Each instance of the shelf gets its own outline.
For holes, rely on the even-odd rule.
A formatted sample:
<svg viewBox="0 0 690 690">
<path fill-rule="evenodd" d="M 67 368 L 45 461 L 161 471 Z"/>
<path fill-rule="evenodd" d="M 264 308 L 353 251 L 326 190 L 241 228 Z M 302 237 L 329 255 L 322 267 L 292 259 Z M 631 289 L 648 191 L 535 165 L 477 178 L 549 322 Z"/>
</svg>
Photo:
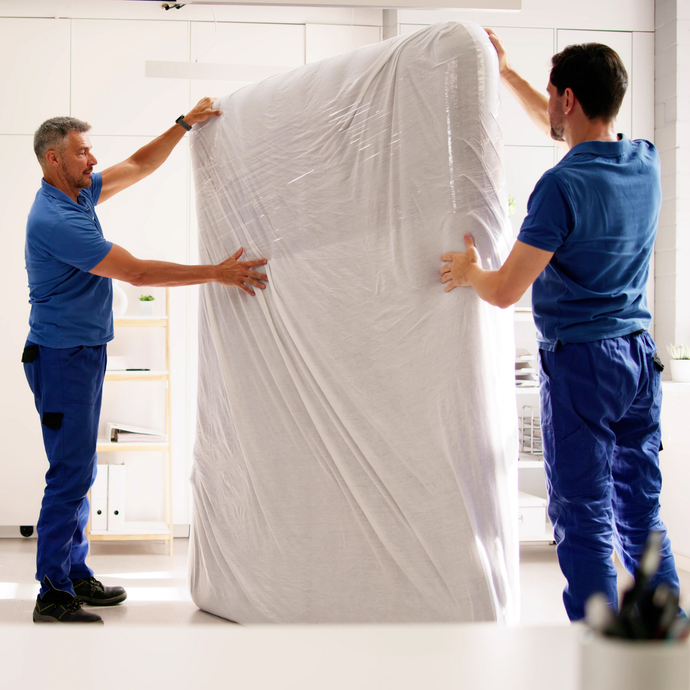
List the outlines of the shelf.
<svg viewBox="0 0 690 690">
<path fill-rule="evenodd" d="M 543 460 L 526 460 L 520 459 L 518 462 L 518 469 L 539 469 L 544 470 L 544 464 Z"/>
<path fill-rule="evenodd" d="M 171 532 L 169 527 L 165 522 L 159 521 L 146 521 L 142 522 L 134 522 L 126 523 L 124 528 L 120 530 L 106 531 L 90 531 L 90 539 L 98 541 L 117 541 L 162 540 L 160 539 L 168 540 L 172 538 Z"/>
<path fill-rule="evenodd" d="M 169 377 L 168 371 L 137 371 L 115 370 L 106 370 L 105 379 L 107 381 L 167 381 Z"/>
<path fill-rule="evenodd" d="M 516 386 L 515 388 L 516 394 L 521 395 L 525 395 L 532 394 L 530 395 L 539 394 L 539 386 Z"/>
<path fill-rule="evenodd" d="M 130 522 L 110 521 L 110 510 L 116 516 L 119 510 L 110 504 L 111 500 L 126 502 L 125 489 L 120 480 L 123 473 L 118 473 L 119 477 L 111 476 L 115 465 L 106 465 L 108 472 L 105 487 L 99 486 L 98 497 L 101 507 L 99 526 L 118 525 L 116 529 L 91 531 L 91 519 L 87 527 L 87 539 L 97 541 L 167 541 L 169 555 L 173 555 L 172 520 L 172 424 L 171 363 L 170 294 L 166 287 L 165 294 L 165 315 L 148 316 L 130 315 L 114 318 L 114 328 L 156 328 L 164 330 L 165 344 L 165 370 L 129 371 L 123 368 L 106 370 L 105 381 L 136 382 L 165 382 L 165 433 L 160 436 L 168 440 L 153 442 L 112 442 L 108 436 L 97 439 L 97 453 L 140 452 L 155 452 L 164 454 L 164 474 L 162 478 L 165 495 L 165 517 L 160 521 Z M 125 363 L 112 361 L 113 366 L 118 364 L 122 367 Z M 120 396 L 126 392 L 118 385 Z M 108 519 L 102 521 L 104 510 Z M 118 479 L 111 485 L 111 479 Z"/>
<path fill-rule="evenodd" d="M 142 316 L 128 316 L 124 317 L 119 317 L 114 319 L 114 327 L 154 327 L 166 328 L 168 319 L 167 316 L 144 317 Z"/>
<path fill-rule="evenodd" d="M 514 320 L 522 322 L 533 322 L 532 308 L 515 308 L 514 313 Z"/>
<path fill-rule="evenodd" d="M 543 535 L 536 536 L 525 538 L 520 538 L 520 543 L 541 542 L 554 542 L 553 526 L 548 521 L 545 526 L 545 531 Z"/>
<path fill-rule="evenodd" d="M 518 503 L 519 507 L 546 507 L 547 503 L 546 499 L 535 495 L 519 491 L 518 496 Z"/>
<path fill-rule="evenodd" d="M 98 441 L 97 446 L 97 453 L 105 452 L 109 452 L 158 451 L 168 451 L 170 447 L 168 442 L 162 443 L 129 443 L 113 442 L 103 439 Z"/>
</svg>

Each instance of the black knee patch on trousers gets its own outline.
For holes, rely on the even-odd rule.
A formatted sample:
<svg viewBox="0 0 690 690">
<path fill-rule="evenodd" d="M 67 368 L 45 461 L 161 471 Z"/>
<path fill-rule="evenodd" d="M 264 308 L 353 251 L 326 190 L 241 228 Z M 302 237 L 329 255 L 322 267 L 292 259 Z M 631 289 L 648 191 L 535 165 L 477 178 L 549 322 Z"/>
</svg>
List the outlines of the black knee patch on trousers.
<svg viewBox="0 0 690 690">
<path fill-rule="evenodd" d="M 63 420 L 64 413 L 60 413 L 44 412 L 42 418 L 42 424 L 48 428 L 52 430 L 57 430 L 61 428 Z"/>
</svg>

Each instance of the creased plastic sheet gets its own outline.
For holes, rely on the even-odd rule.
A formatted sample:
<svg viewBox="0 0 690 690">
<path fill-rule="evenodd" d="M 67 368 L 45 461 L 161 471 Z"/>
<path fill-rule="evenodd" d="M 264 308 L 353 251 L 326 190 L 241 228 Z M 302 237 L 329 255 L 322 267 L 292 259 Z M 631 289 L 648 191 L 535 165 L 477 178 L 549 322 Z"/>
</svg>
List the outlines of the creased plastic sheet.
<svg viewBox="0 0 690 690">
<path fill-rule="evenodd" d="M 497 118 L 499 75 L 495 52 L 478 25 L 447 23 L 367 47 L 249 86 L 217 102 L 224 115 L 195 129 L 192 150 L 202 262 L 220 262 L 242 245 L 248 258 L 266 257 L 269 287 L 255 297 L 215 284 L 203 285 L 201 297 L 197 442 L 192 477 L 194 500 L 190 574 L 192 596 L 199 608 L 240 623 L 514 621 L 518 607 L 517 450 L 512 314 L 485 304 L 468 288 L 445 294 L 438 275 L 443 252 L 464 249 L 463 233 L 472 232 L 486 267 L 497 267 L 506 256 L 510 239 Z"/>
</svg>

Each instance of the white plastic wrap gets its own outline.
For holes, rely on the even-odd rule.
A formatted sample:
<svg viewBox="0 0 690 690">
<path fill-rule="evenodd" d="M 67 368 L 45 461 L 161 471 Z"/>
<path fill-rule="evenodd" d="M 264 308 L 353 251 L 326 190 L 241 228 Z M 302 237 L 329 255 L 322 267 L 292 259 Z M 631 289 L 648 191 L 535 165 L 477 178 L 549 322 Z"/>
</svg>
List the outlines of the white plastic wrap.
<svg viewBox="0 0 690 690">
<path fill-rule="evenodd" d="M 212 283 L 203 287 L 201 300 L 198 429 L 193 473 L 194 507 L 190 571 L 192 596 L 199 608 L 240 623 L 515 621 L 518 605 L 517 446 L 512 313 L 488 306 L 469 288 L 445 293 L 439 274 L 443 252 L 463 250 L 463 233 L 472 231 L 485 266 L 497 267 L 507 254 L 510 239 L 498 124 L 498 65 L 492 45 L 478 25 L 448 23 L 357 50 L 248 87 L 218 101 L 224 115 L 196 129 L 192 147 L 202 261 L 217 263 L 243 245 L 247 258 L 268 258 L 269 288 L 253 297 Z"/>
</svg>

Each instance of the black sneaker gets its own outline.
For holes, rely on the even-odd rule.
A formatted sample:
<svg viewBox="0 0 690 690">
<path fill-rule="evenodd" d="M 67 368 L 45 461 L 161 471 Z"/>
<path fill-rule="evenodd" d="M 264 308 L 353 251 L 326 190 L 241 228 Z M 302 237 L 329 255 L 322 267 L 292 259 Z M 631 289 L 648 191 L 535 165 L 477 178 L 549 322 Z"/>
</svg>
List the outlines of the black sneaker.
<svg viewBox="0 0 690 690">
<path fill-rule="evenodd" d="M 86 579 L 74 579 L 72 580 L 77 600 L 87 605 L 94 606 L 112 606 L 120 603 L 127 598 L 127 594 L 123 587 L 118 586 L 112 587 L 106 587 L 100 582 L 93 577 Z"/>
<path fill-rule="evenodd" d="M 68 593 L 53 589 L 49 589 L 42 598 L 38 596 L 33 613 L 33 622 L 60 623 L 103 623 L 101 616 L 82 610 L 82 602 Z"/>
</svg>

